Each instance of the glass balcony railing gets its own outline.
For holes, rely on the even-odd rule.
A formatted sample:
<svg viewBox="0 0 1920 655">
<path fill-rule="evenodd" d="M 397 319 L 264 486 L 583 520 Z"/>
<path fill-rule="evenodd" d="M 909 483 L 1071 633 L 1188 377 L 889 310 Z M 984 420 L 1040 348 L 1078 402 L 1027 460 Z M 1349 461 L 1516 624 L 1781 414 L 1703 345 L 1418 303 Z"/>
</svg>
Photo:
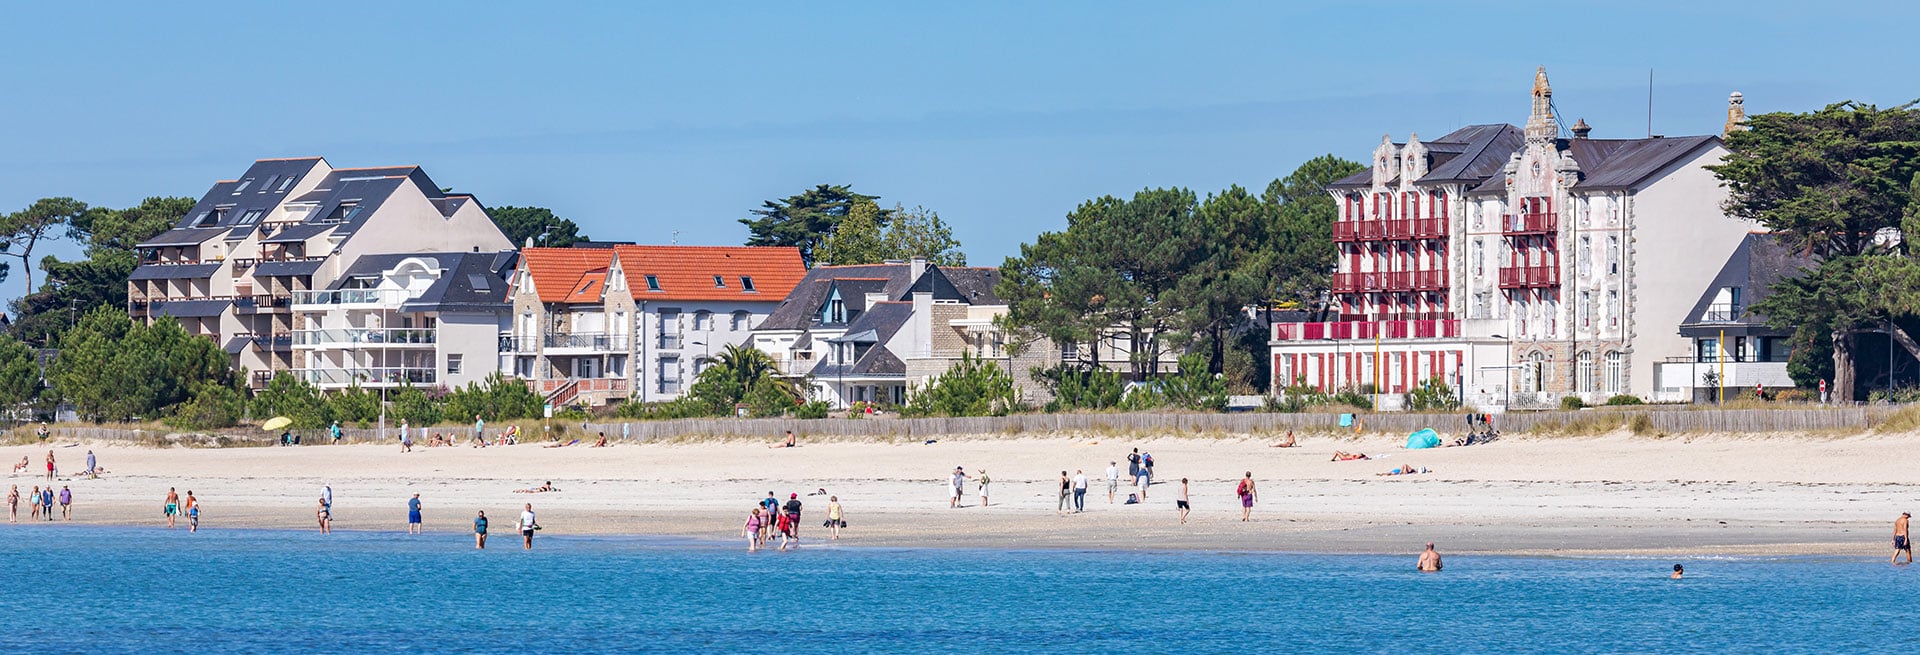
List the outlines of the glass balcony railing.
<svg viewBox="0 0 1920 655">
<path fill-rule="evenodd" d="M 341 329 L 302 330 L 294 332 L 293 344 L 304 346 L 319 346 L 363 344 L 376 345 L 431 345 L 437 343 L 437 331 L 431 328 L 396 328 L 378 329 L 351 328 Z"/>
<path fill-rule="evenodd" d="M 325 291 L 297 291 L 292 293 L 294 305 L 397 305 L 409 299 L 410 295 L 407 291 L 396 289 L 345 289 Z"/>
<path fill-rule="evenodd" d="M 435 368 L 419 367 L 372 367 L 368 368 L 323 368 L 291 369 L 291 373 L 311 384 L 318 385 L 350 386 L 356 384 L 363 386 L 433 385 L 438 383 L 438 372 Z"/>
</svg>

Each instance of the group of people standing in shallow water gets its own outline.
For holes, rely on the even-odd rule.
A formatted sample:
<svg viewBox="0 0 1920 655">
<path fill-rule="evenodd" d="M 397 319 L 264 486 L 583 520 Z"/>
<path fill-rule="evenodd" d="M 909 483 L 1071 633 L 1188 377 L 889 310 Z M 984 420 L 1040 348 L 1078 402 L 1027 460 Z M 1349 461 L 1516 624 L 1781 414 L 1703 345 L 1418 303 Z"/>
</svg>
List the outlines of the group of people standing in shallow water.
<svg viewBox="0 0 1920 655">
<path fill-rule="evenodd" d="M 769 491 L 767 497 L 760 500 L 759 505 L 753 508 L 742 527 L 741 536 L 748 540 L 748 552 L 758 551 L 777 537 L 781 540 L 778 550 L 784 551 L 792 547 L 798 547 L 798 529 L 803 505 L 797 493 L 790 493 L 789 498 L 783 506 L 774 492 Z M 841 528 L 845 527 L 844 511 L 836 496 L 828 494 L 827 519 L 822 525 L 829 530 L 830 540 L 838 540 Z M 827 495 L 823 488 L 808 496 Z"/>
<path fill-rule="evenodd" d="M 73 497 L 70 489 L 64 486 L 56 493 L 51 484 L 44 489 L 36 485 L 32 489 L 26 499 L 29 508 L 30 520 L 37 520 L 43 517 L 47 521 L 54 520 L 56 500 L 59 508 L 59 513 L 62 520 L 71 520 L 71 512 Z M 9 522 L 17 522 L 21 497 L 18 485 L 12 485 L 7 498 L 9 509 Z"/>
</svg>

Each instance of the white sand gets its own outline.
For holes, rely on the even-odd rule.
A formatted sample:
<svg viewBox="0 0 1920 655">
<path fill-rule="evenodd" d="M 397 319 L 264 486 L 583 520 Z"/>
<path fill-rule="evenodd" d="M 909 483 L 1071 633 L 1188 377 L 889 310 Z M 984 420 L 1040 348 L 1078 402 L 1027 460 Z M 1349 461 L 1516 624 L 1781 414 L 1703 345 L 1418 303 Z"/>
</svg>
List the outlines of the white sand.
<svg viewBox="0 0 1920 655">
<path fill-rule="evenodd" d="M 243 526 L 309 528 L 322 484 L 334 489 L 336 529 L 404 531 L 406 498 L 421 493 L 428 531 L 464 533 L 478 508 L 505 529 L 525 502 L 535 503 L 547 535 L 594 533 L 650 534 L 733 540 L 746 513 L 768 491 L 800 493 L 808 508 L 801 536 L 818 536 L 827 499 L 805 494 L 822 487 L 841 498 L 851 526 L 841 544 L 894 546 L 1271 550 L 1346 552 L 1409 552 L 1431 539 L 1450 552 L 1712 554 L 1885 553 L 1893 517 L 1920 506 L 1909 452 L 1920 435 L 1831 438 L 1771 436 L 1649 439 L 1620 434 L 1592 438 L 1518 439 L 1465 448 L 1405 452 L 1395 439 L 1335 440 L 1308 437 L 1297 449 L 1270 449 L 1265 442 L 1205 439 L 942 439 L 939 443 L 809 442 L 788 450 L 745 441 L 546 449 L 539 446 L 423 448 L 402 455 L 396 446 L 319 446 L 225 449 L 152 448 L 103 444 L 55 444 L 63 473 L 81 469 L 89 446 L 112 473 L 97 480 L 60 480 L 76 494 L 76 522 L 162 525 L 160 510 L 168 486 L 194 491 L 203 505 L 203 529 Z M 1159 475 L 1146 504 L 1108 505 L 1103 470 L 1136 446 L 1154 454 Z M 981 509 L 969 483 L 965 510 L 947 508 L 946 475 L 956 465 L 994 478 L 993 506 Z M 1054 484 L 1062 468 L 1084 470 L 1093 481 L 1085 515 L 1058 516 Z M 1259 482 L 1261 498 L 1251 523 L 1241 523 L 1233 484 L 1248 469 Z M 43 481 L 45 447 L 0 447 L 0 462 L 28 455 L 42 476 L 12 475 L 22 494 Z M 1176 524 L 1172 504 L 1182 475 L 1190 478 L 1195 513 L 1189 525 Z M 1374 476 L 1405 463 L 1430 468 L 1430 474 L 1399 477 Z M 1334 449 L 1369 452 L 1372 461 L 1329 462 Z M 548 480 L 563 491 L 529 495 L 511 493 Z"/>
</svg>

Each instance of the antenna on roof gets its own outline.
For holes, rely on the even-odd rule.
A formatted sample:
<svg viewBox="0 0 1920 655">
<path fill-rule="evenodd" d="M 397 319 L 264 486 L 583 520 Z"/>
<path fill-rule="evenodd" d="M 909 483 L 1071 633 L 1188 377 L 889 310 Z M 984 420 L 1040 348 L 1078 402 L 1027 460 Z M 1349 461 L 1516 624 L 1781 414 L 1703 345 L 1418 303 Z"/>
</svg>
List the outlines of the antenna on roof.
<svg viewBox="0 0 1920 655">
<path fill-rule="evenodd" d="M 677 236 L 679 232 L 677 229 L 671 232 L 670 245 L 677 245 Z"/>
<path fill-rule="evenodd" d="M 1652 138 L 1653 134 L 1651 128 L 1653 109 L 1653 77 L 1654 71 L 1650 67 L 1648 78 L 1647 107 L 1647 127 L 1646 132 L 1647 138 Z"/>
</svg>

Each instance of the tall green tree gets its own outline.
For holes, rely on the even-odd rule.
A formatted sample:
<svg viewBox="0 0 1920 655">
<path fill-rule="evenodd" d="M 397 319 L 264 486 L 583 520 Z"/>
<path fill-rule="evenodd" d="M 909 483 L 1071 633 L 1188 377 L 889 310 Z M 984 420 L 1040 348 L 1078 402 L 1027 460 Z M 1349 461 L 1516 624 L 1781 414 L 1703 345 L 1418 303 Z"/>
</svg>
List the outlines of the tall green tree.
<svg viewBox="0 0 1920 655">
<path fill-rule="evenodd" d="M 579 226 L 572 221 L 558 216 L 549 209 L 541 207 L 502 206 L 488 209 L 488 215 L 516 248 L 524 246 L 530 238 L 534 246 L 566 247 L 577 241 L 587 241 L 589 237 L 579 234 Z"/>
<path fill-rule="evenodd" d="M 89 209 L 87 204 L 68 197 L 41 198 L 24 209 L 0 217 L 0 254 L 19 259 L 25 280 L 25 293 L 33 293 L 33 276 L 30 264 L 34 249 L 44 240 L 57 239 L 63 230 Z M 0 268 L 0 276 L 4 276 L 5 268 Z"/>
<path fill-rule="evenodd" d="M 251 404 L 256 419 L 263 420 L 279 417 L 285 417 L 291 420 L 293 429 L 317 429 L 327 426 L 331 418 L 328 405 L 318 388 L 293 373 L 284 371 L 274 375 L 266 387 L 256 392 Z"/>
<path fill-rule="evenodd" d="M 1066 231 L 1042 233 L 1033 244 L 1022 244 L 1022 253 L 1003 264 L 997 293 L 1011 304 L 1002 323 L 1015 331 L 1030 331 L 1058 341 L 1098 343 L 1104 335 L 1117 331 L 1125 334 L 1132 378 L 1144 381 L 1154 370 L 1185 305 L 1176 298 L 1180 282 L 1206 254 L 1206 243 L 1214 238 L 1195 216 L 1197 201 L 1192 191 L 1177 189 L 1145 189 L 1127 200 L 1105 197 L 1084 203 L 1069 215 Z"/>
<path fill-rule="evenodd" d="M 67 226 L 67 238 L 85 245 L 84 258 L 66 262 L 50 255 L 38 263 L 46 277 L 38 290 L 14 300 L 9 307 L 13 318 L 9 330 L 17 338 L 39 347 L 52 347 L 58 335 L 74 324 L 79 313 L 98 306 L 125 307 L 127 278 L 139 262 L 134 246 L 169 229 L 195 205 L 195 199 L 182 197 L 150 197 L 133 207 L 117 210 L 93 206 L 77 214 Z"/>
<path fill-rule="evenodd" d="M 1328 154 L 1306 161 L 1288 175 L 1269 184 L 1262 195 L 1262 200 L 1278 209 L 1273 221 L 1259 238 L 1258 248 L 1271 257 L 1271 267 L 1267 269 L 1268 311 L 1278 302 L 1307 308 L 1318 302 L 1329 283 L 1328 275 L 1336 261 L 1336 250 L 1331 240 L 1333 223 L 1338 218 L 1339 206 L 1325 191 L 1331 183 L 1365 169 L 1362 164 Z"/>
<path fill-rule="evenodd" d="M 48 374 L 58 394 L 73 404 L 81 415 L 100 421 L 159 417 L 166 409 L 190 399 L 208 385 L 233 387 L 235 380 L 226 355 L 213 340 L 187 333 L 177 322 L 166 318 L 149 325 L 134 323 L 120 308 L 100 307 L 88 313 L 63 337 L 63 346 Z"/>
<path fill-rule="evenodd" d="M 32 404 L 39 399 L 43 388 L 40 369 L 34 351 L 25 344 L 8 336 L 0 335 L 0 406 L 13 410 Z"/>
<path fill-rule="evenodd" d="M 1898 323 L 1916 312 L 1905 286 L 1913 282 L 1913 263 L 1879 238 L 1901 228 L 1920 211 L 1915 204 L 1916 175 L 1920 175 L 1920 114 L 1911 103 L 1884 109 L 1864 103 L 1842 102 L 1808 113 L 1769 113 L 1750 117 L 1745 130 L 1732 132 L 1726 139 L 1730 153 L 1721 164 L 1709 167 L 1730 191 L 1723 208 L 1731 215 L 1752 220 L 1769 229 L 1784 244 L 1811 253 L 1821 265 L 1804 276 L 1778 285 L 1775 295 L 1753 307 L 1775 325 L 1796 327 L 1800 341 L 1810 337 L 1809 330 L 1824 330 L 1831 348 L 1834 397 L 1846 400 L 1858 399 L 1855 368 L 1859 334 L 1868 329 L 1888 331 L 1895 341 L 1920 358 L 1920 348 Z"/>
<path fill-rule="evenodd" d="M 889 248 L 879 220 L 879 208 L 871 201 L 856 202 L 845 218 L 840 221 L 822 240 L 814 252 L 815 264 L 840 266 L 879 263 L 889 258 Z"/>
<path fill-rule="evenodd" d="M 1269 271 L 1276 267 L 1276 255 L 1262 243 L 1278 221 L 1279 206 L 1264 202 L 1236 184 L 1219 194 L 1210 194 L 1195 212 L 1195 219 L 1206 232 L 1218 236 L 1198 242 L 1191 266 L 1177 281 L 1177 290 L 1170 299 L 1181 311 L 1179 327 L 1206 347 L 1205 372 L 1217 374 L 1223 371 L 1229 332 L 1247 321 L 1243 308 L 1264 303 L 1271 298 Z"/>
<path fill-rule="evenodd" d="M 935 416 L 956 417 L 979 416 L 1003 416 L 1010 412 L 1019 402 L 1018 394 L 1010 374 L 989 360 L 977 359 L 964 352 L 962 358 L 942 374 L 929 380 L 925 386 L 913 389 L 903 412 L 913 416 Z"/>
<path fill-rule="evenodd" d="M 941 219 L 937 212 L 918 205 L 910 210 L 896 204 L 885 232 L 885 243 L 891 259 L 925 258 L 929 263 L 941 266 L 966 266 L 966 256 L 960 249 L 962 244 L 953 236 L 951 227 Z"/>
<path fill-rule="evenodd" d="M 966 258 L 959 241 L 953 237 L 951 228 L 933 211 L 920 206 L 909 211 L 898 204 L 890 211 L 891 219 L 882 224 L 882 210 L 869 200 L 856 203 L 849 213 L 823 240 L 815 252 L 816 264 L 841 265 L 875 264 L 890 260 L 905 260 L 919 256 L 938 266 L 965 266 Z"/>
<path fill-rule="evenodd" d="M 872 202 L 879 197 L 852 192 L 849 185 L 820 185 L 784 199 L 765 201 L 760 209 L 752 210 L 753 217 L 738 220 L 750 230 L 745 246 L 789 246 L 799 248 L 804 262 L 810 267 L 815 261 L 815 249 L 861 201 Z M 891 218 L 891 210 L 881 210 L 876 222 L 883 227 Z"/>
</svg>

